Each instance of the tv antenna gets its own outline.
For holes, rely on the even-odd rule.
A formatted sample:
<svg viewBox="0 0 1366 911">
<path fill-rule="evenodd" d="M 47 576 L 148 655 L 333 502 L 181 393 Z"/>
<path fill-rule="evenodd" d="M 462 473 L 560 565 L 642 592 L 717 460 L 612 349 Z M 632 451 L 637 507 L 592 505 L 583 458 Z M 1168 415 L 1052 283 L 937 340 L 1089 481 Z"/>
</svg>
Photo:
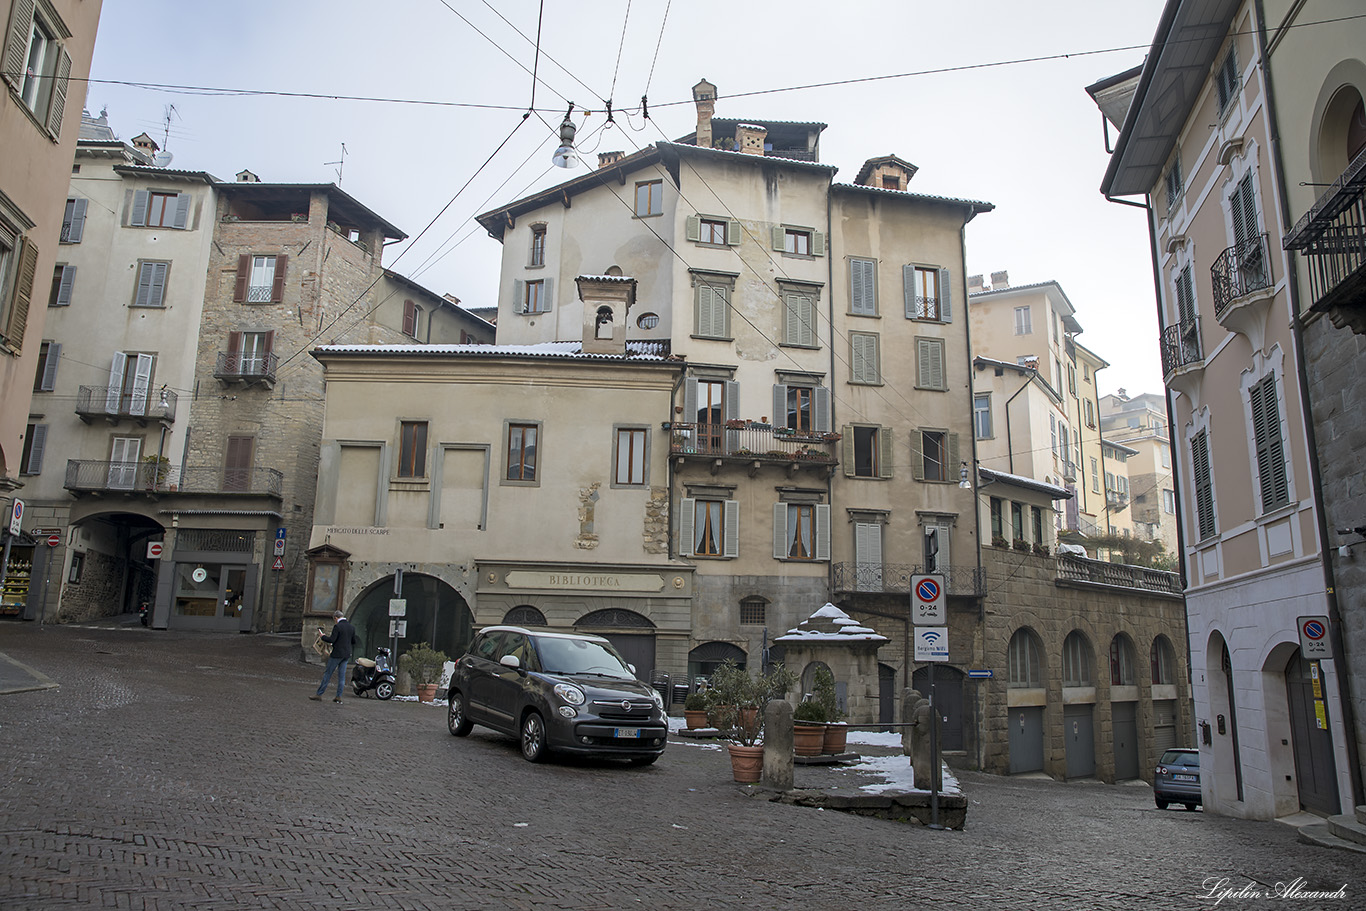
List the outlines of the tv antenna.
<svg viewBox="0 0 1366 911">
<path fill-rule="evenodd" d="M 169 130 L 171 122 L 173 116 L 178 118 L 180 115 L 174 104 L 167 104 L 164 109 L 163 120 L 164 124 L 163 137 L 163 142 L 160 150 L 152 156 L 153 164 L 159 167 L 164 167 L 170 163 L 173 157 L 172 153 L 168 150 L 169 140 Z"/>
<path fill-rule="evenodd" d="M 341 185 L 345 159 L 347 155 L 347 151 L 344 141 L 341 145 L 341 158 L 337 161 L 323 163 L 326 165 L 338 165 L 335 171 L 337 178 L 337 185 L 340 189 Z"/>
</svg>

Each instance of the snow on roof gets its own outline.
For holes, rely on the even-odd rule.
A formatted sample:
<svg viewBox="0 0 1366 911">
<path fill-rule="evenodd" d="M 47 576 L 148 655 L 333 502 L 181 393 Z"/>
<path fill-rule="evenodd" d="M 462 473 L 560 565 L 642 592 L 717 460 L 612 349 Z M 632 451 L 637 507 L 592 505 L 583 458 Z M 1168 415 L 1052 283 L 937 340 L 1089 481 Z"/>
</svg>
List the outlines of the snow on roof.
<svg viewBox="0 0 1366 911">
<path fill-rule="evenodd" d="M 991 469 L 979 468 L 979 472 L 984 482 L 1000 481 L 1029 489 L 1051 494 L 1053 499 L 1067 499 L 1072 497 L 1073 493 L 1067 489 L 1056 485 L 1031 478 L 1007 473 Z"/>
<path fill-rule="evenodd" d="M 584 353 L 581 341 L 552 342 L 522 345 L 465 344 L 320 345 L 313 352 L 323 354 L 399 354 L 433 356 L 504 357 L 537 357 L 588 358 L 606 360 L 665 360 L 665 344 L 660 342 L 628 341 L 625 355 Z"/>
<path fill-rule="evenodd" d="M 774 642 L 843 642 L 856 641 L 885 642 L 889 639 L 862 625 L 832 603 L 826 603 L 796 628 L 791 629 L 785 634 L 775 638 Z"/>
</svg>

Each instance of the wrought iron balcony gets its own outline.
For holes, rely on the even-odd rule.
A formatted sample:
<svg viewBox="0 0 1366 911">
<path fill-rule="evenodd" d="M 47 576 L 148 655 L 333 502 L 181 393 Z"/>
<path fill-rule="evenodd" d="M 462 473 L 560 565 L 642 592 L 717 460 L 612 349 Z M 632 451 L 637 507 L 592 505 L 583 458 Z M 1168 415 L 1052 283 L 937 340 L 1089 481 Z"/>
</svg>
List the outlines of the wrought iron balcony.
<svg viewBox="0 0 1366 911">
<path fill-rule="evenodd" d="M 123 419 L 144 423 L 150 420 L 173 422 L 178 399 L 175 393 L 167 389 L 145 390 L 134 393 L 115 387 L 79 386 L 76 413 L 84 421 L 88 422 L 93 418 L 103 418 L 116 422 Z"/>
<path fill-rule="evenodd" d="M 834 591 L 842 593 L 857 592 L 880 593 L 910 593 L 911 577 L 927 571 L 919 564 L 901 564 L 838 562 L 832 564 Z M 974 566 L 955 565 L 937 571 L 944 575 L 948 595 L 985 596 L 986 589 L 983 571 Z"/>
<path fill-rule="evenodd" d="M 672 431 L 670 452 L 673 456 L 713 458 L 742 462 L 766 462 L 829 467 L 836 463 L 834 450 L 841 434 L 830 432 L 805 432 L 744 421 L 730 421 L 723 424 L 698 424 L 676 423 L 665 424 L 664 429 Z"/>
<path fill-rule="evenodd" d="M 109 461 L 68 460 L 64 488 L 75 493 L 117 493 L 154 495 L 187 494 L 232 494 L 263 495 L 278 498 L 282 496 L 283 474 L 274 468 L 238 468 L 173 466 L 146 461 L 121 462 Z"/>
<path fill-rule="evenodd" d="M 1199 316 L 1164 327 L 1161 338 L 1161 345 L 1163 372 L 1165 377 L 1170 377 L 1172 373 L 1183 367 L 1203 364 L 1203 357 L 1199 327 Z"/>
<path fill-rule="evenodd" d="M 1078 582 L 1119 588 L 1143 590 L 1176 595 L 1182 595 L 1180 576 L 1176 573 L 1125 564 L 1119 564 L 1060 553 L 1057 557 L 1057 578 L 1062 581 Z"/>
<path fill-rule="evenodd" d="M 1267 235 L 1263 234 L 1225 249 L 1211 267 L 1214 311 L 1217 318 L 1221 318 L 1228 307 L 1233 301 L 1271 286 L 1270 256 Z"/>
<path fill-rule="evenodd" d="M 261 382 L 274 385 L 278 358 L 274 353 L 262 354 L 246 354 L 236 351 L 228 351 L 218 353 L 214 374 L 215 378 L 228 382 L 239 382 L 248 383 Z"/>
<path fill-rule="evenodd" d="M 1121 510 L 1127 507 L 1129 503 L 1129 494 L 1116 490 L 1106 490 L 1106 497 L 1107 504 L 1111 509 Z"/>
<path fill-rule="evenodd" d="M 1301 251 L 1307 261 L 1313 309 L 1323 311 L 1359 298 L 1366 290 L 1366 150 L 1363 150 L 1301 219 L 1283 242 L 1284 249 Z"/>
</svg>

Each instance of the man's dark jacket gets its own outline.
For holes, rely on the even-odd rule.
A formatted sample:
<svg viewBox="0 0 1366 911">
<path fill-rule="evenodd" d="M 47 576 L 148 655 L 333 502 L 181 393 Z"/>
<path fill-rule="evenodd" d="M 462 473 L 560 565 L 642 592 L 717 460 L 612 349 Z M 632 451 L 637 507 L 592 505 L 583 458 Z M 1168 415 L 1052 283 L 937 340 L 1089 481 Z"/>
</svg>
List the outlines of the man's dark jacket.
<svg viewBox="0 0 1366 911">
<path fill-rule="evenodd" d="M 331 657 L 336 658 L 350 659 L 352 655 L 357 636 L 354 626 L 345 617 L 335 624 L 331 634 L 322 636 L 324 641 L 332 644 Z"/>
</svg>

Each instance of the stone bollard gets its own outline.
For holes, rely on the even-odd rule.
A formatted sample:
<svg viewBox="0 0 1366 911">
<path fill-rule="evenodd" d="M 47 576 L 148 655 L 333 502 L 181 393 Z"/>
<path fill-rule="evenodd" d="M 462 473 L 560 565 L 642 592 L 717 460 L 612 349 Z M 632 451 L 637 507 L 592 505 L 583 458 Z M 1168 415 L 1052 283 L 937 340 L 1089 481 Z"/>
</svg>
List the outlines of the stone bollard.
<svg viewBox="0 0 1366 911">
<path fill-rule="evenodd" d="M 764 720 L 764 746 L 762 782 L 766 787 L 784 791 L 793 789 L 794 779 L 793 707 L 785 701 L 773 700 L 766 706 Z"/>
<path fill-rule="evenodd" d="M 915 690 L 908 688 L 903 690 L 901 722 L 915 726 L 904 729 L 903 738 L 903 753 L 909 756 L 914 772 L 915 788 L 925 790 L 930 790 L 932 779 L 942 790 L 942 769 L 936 766 L 931 755 L 930 724 L 936 721 L 928 700 Z"/>
</svg>

